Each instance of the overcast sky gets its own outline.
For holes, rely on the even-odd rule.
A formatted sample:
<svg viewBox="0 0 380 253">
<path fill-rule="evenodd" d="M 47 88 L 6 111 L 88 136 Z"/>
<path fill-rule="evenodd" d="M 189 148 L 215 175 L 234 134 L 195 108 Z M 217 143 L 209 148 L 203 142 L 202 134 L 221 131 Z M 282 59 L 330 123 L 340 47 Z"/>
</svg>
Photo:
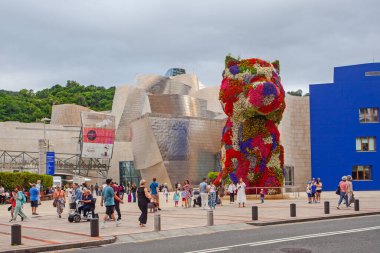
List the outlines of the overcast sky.
<svg viewBox="0 0 380 253">
<path fill-rule="evenodd" d="M 307 92 L 309 83 L 331 82 L 333 77 L 333 67 L 338 66 L 380 61 L 380 1 L 319 0 L 315 1 L 272 0 L 259 1 L 249 0 L 245 1 L 201 0 L 182 1 L 138 0 L 133 1 L 125 0 L 64 0 L 60 1 L 48 0 L 31 0 L 27 1 L 9 0 L 0 0 L 0 89 L 19 90 L 24 88 L 38 90 L 58 84 L 65 84 L 67 80 L 75 80 L 82 84 L 110 86 L 134 83 L 136 74 L 143 73 L 164 74 L 169 67 L 183 67 L 189 72 L 197 74 L 200 80 L 207 86 L 220 85 L 225 56 L 229 53 L 242 58 L 258 57 L 267 60 L 280 59 L 282 81 L 286 90 L 295 90 L 300 88 Z"/>
</svg>

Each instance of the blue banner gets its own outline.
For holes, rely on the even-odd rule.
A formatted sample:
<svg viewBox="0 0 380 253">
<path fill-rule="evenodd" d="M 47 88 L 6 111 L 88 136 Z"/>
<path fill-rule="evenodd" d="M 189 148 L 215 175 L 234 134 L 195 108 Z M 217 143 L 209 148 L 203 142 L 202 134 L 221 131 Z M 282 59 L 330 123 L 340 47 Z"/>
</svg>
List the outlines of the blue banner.
<svg viewBox="0 0 380 253">
<path fill-rule="evenodd" d="M 55 152 L 47 152 L 46 155 L 46 174 L 49 175 L 54 175 L 55 173 Z"/>
</svg>

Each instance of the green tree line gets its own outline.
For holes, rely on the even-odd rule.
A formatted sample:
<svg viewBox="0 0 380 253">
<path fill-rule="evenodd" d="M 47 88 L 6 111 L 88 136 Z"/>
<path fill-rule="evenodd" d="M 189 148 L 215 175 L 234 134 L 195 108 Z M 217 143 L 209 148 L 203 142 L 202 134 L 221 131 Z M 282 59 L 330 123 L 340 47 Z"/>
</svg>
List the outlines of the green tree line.
<svg viewBox="0 0 380 253">
<path fill-rule="evenodd" d="M 63 104 L 75 104 L 87 107 L 95 111 L 104 111 L 111 110 L 115 89 L 115 87 L 105 88 L 92 85 L 86 86 L 80 84 L 74 81 L 67 81 L 66 86 L 62 86 L 57 84 L 50 88 L 48 88 L 35 92 L 32 90 L 23 89 L 18 92 L 0 90 L 0 121 L 36 122 L 45 117 L 50 117 L 52 108 L 52 105 Z"/>
</svg>

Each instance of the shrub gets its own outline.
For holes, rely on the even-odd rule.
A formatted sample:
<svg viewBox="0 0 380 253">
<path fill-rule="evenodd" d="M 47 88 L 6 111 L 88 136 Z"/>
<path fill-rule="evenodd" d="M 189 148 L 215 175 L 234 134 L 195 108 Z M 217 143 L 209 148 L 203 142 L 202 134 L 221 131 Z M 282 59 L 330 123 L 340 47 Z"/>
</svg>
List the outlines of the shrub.
<svg viewBox="0 0 380 253">
<path fill-rule="evenodd" d="M 208 174 L 208 178 L 213 180 L 216 179 L 219 173 L 220 172 L 209 172 Z"/>
<path fill-rule="evenodd" d="M 27 192 L 28 191 L 30 187 L 30 183 L 35 183 L 38 181 L 36 180 L 41 180 L 41 185 L 46 188 L 47 187 L 52 187 L 53 183 L 53 177 L 49 175 L 39 174 L 27 172 L 0 172 L 0 185 L 1 185 L 7 190 L 13 190 L 16 186 L 20 186 L 24 188 Z"/>
</svg>

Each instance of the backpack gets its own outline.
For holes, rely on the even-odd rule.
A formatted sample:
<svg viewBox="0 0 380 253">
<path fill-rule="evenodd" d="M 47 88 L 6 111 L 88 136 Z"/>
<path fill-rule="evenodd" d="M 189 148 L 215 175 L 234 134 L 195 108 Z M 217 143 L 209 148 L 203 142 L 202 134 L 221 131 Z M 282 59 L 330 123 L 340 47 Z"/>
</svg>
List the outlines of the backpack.
<svg viewBox="0 0 380 253">
<path fill-rule="evenodd" d="M 25 204 L 26 202 L 26 197 L 24 193 L 24 192 L 21 191 L 22 199 L 20 200 L 21 202 L 21 204 Z"/>
</svg>

